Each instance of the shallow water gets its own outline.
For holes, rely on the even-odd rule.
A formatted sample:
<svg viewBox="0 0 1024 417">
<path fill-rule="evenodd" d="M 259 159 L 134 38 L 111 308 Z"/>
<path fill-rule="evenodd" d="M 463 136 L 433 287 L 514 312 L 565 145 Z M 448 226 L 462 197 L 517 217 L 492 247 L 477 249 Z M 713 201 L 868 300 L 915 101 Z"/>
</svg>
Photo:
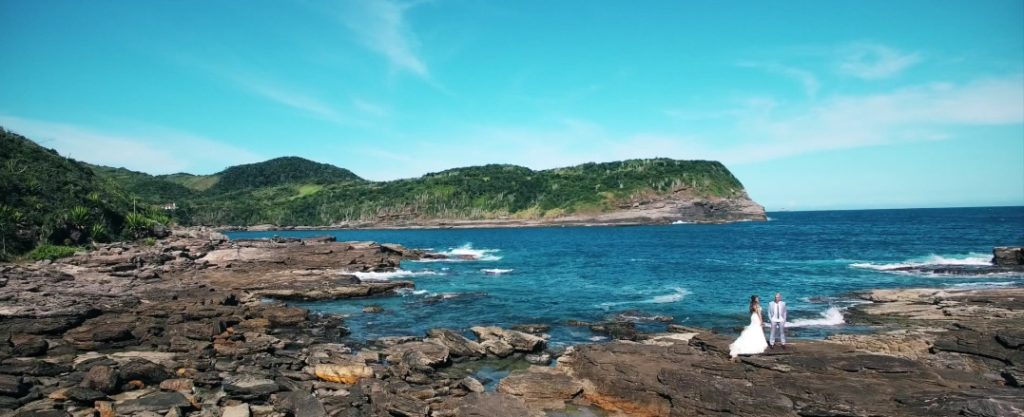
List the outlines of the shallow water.
<svg viewBox="0 0 1024 417">
<path fill-rule="evenodd" d="M 761 296 L 764 306 L 775 291 L 781 291 L 788 304 L 792 337 L 815 337 L 858 330 L 843 324 L 842 310 L 855 301 L 846 297 L 850 291 L 872 288 L 917 286 L 982 287 L 1024 286 L 1022 274 L 966 277 L 917 275 L 890 271 L 892 267 L 910 264 L 975 264 L 989 260 L 993 245 L 1024 245 L 1024 207 L 1005 208 L 935 209 L 770 213 L 770 222 L 752 222 L 724 225 L 668 225 L 664 226 L 414 230 L 363 230 L 230 233 L 231 239 L 279 236 L 304 237 L 331 234 L 342 240 L 374 240 L 476 258 L 453 262 L 403 262 L 402 270 L 394 274 L 362 274 L 362 279 L 408 279 L 416 282 L 416 290 L 394 297 L 299 304 L 316 310 L 349 315 L 348 324 L 357 340 L 393 335 L 416 335 L 436 326 L 462 330 L 480 324 L 507 326 L 520 323 L 552 324 L 552 341 L 555 346 L 602 339 L 585 328 L 568 326 L 566 320 L 597 321 L 623 315 L 655 330 L 664 324 L 644 321 L 656 315 L 673 317 L 675 323 L 733 332 L 747 323 L 746 306 L 751 293 Z M 384 306 L 384 313 L 364 314 L 360 310 L 371 303 Z"/>
</svg>

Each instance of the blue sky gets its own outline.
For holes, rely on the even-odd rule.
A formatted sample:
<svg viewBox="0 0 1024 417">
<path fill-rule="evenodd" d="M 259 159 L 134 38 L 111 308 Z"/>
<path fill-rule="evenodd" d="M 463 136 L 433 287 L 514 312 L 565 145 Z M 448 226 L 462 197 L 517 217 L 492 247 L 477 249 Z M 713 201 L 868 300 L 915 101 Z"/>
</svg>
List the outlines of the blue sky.
<svg viewBox="0 0 1024 417">
<path fill-rule="evenodd" d="M 644 157 L 723 160 L 742 181 L 752 196 L 771 210 L 998 205 L 1024 205 L 1024 5 L 1021 1 L 747 2 L 476 1 L 206 2 L 192 1 L 104 2 L 0 0 L 0 53 L 0 124 L 77 159 L 154 173 L 212 173 L 230 165 L 292 154 L 345 167 L 368 179 L 383 180 L 415 176 L 452 167 L 490 163 L 513 163 L 539 169 L 589 162 Z"/>
</svg>

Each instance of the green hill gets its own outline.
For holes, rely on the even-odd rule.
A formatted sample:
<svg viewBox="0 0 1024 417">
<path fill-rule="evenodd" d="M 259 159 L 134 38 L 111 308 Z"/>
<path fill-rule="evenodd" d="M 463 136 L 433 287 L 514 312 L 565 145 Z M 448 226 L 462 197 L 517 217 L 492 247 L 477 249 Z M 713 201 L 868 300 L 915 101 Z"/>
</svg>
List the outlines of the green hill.
<svg viewBox="0 0 1024 417">
<path fill-rule="evenodd" d="M 173 174 L 156 176 L 124 169 L 90 165 L 65 158 L 18 135 L 1 130 L 3 139 L 0 157 L 0 192 L 0 229 L 10 253 L 19 253 L 39 242 L 81 244 L 93 240 L 88 229 L 96 228 L 104 238 L 137 237 L 151 234 L 154 224 L 167 224 L 169 215 L 181 225 L 243 226 L 261 224 L 318 226 L 343 224 L 365 226 L 443 225 L 451 222 L 614 223 L 664 223 L 676 220 L 723 221 L 764 218 L 763 208 L 748 199 L 741 183 L 720 163 L 712 161 L 686 161 L 667 159 L 648 159 L 586 164 L 540 171 L 513 165 L 488 165 L 451 169 L 410 179 L 381 182 L 367 181 L 344 169 L 295 157 L 286 157 L 253 164 L 234 166 L 212 175 Z M 172 203 L 176 208 L 165 211 L 160 207 Z"/>
<path fill-rule="evenodd" d="M 365 181 L 347 170 L 294 157 L 287 157 L 254 164 L 232 167 L 211 176 L 176 174 L 172 176 L 151 176 L 141 173 L 124 174 L 121 169 L 97 168 L 98 173 L 137 195 L 150 204 L 176 203 L 175 217 L 183 224 L 230 225 L 240 226 L 269 223 L 280 225 L 329 225 L 341 223 L 381 224 L 431 222 L 443 220 L 524 220 L 551 219 L 616 212 L 644 203 L 668 198 L 706 200 L 746 200 L 742 185 L 721 163 L 710 161 L 682 161 L 667 159 L 652 159 L 588 164 L 541 171 L 510 165 L 490 165 L 452 169 L 415 178 L 384 182 Z M 190 188 L 181 179 L 206 181 L 207 186 Z"/>
<path fill-rule="evenodd" d="M 258 163 L 234 166 L 227 169 L 216 175 L 217 179 L 209 188 L 210 193 L 225 193 L 234 191 L 299 183 L 324 184 L 353 181 L 364 181 L 359 177 L 347 170 L 330 165 L 319 163 L 296 157 L 281 157 Z"/>
</svg>

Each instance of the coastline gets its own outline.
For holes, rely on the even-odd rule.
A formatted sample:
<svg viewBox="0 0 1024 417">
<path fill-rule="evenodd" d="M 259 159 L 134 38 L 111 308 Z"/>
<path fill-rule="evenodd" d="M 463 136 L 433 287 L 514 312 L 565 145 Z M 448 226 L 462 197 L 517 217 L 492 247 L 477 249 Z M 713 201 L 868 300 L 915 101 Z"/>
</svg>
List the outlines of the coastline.
<svg viewBox="0 0 1024 417">
<path fill-rule="evenodd" d="M 395 270 L 402 260 L 428 256 L 425 252 L 388 244 L 334 241 L 328 238 L 231 241 L 211 229 L 182 229 L 154 245 L 112 244 L 53 263 L 3 264 L 0 320 L 0 411 L 0 416 L 132 415 L 247 412 L 249 416 L 403 415 L 410 416 L 542 416 L 545 411 L 586 405 L 632 416 L 715 414 L 754 415 L 1010 415 L 1024 408 L 1020 400 L 1024 313 L 1024 289 L 956 290 L 874 290 L 858 295 L 870 304 L 854 305 L 847 314 L 852 323 L 876 326 L 878 333 L 793 342 L 789 349 L 730 361 L 727 354 L 731 338 L 703 329 L 669 325 L 669 333 L 628 335 L 628 340 L 576 345 L 565 351 L 547 348 L 543 326 L 530 325 L 513 328 L 473 327 L 471 339 L 457 331 L 436 328 L 423 335 L 384 338 L 357 345 L 348 344 L 342 317 L 318 314 L 267 299 L 310 300 L 381 296 L 416 285 L 409 281 L 368 282 L 339 272 Z M 512 360 L 514 370 L 490 393 L 465 365 Z"/>
<path fill-rule="evenodd" d="M 263 232 L 270 231 L 365 230 L 419 230 L 442 229 L 475 229 L 498 228 L 534 228 L 557 227 L 625 227 L 659 225 L 686 224 L 710 225 L 768 221 L 767 217 L 761 218 L 739 218 L 726 220 L 644 219 L 640 220 L 632 219 L 611 221 L 587 220 L 519 220 L 515 219 L 497 220 L 434 220 L 402 222 L 357 222 L 324 226 L 285 226 L 268 224 L 248 226 L 213 226 L 215 230 L 223 232 Z"/>
</svg>

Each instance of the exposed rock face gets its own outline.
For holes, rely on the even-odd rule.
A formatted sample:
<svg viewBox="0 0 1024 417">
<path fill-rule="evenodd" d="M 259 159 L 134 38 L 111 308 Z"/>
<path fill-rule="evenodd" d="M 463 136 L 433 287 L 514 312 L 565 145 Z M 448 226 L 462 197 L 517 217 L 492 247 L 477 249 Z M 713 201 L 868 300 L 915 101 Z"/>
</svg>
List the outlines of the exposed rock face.
<svg viewBox="0 0 1024 417">
<path fill-rule="evenodd" d="M 432 329 L 427 332 L 428 340 L 435 342 L 444 346 L 448 349 L 452 356 L 459 357 L 481 357 L 486 355 L 487 351 L 481 344 L 470 340 L 460 334 L 448 329 Z"/>
<path fill-rule="evenodd" d="M 513 350 L 520 352 L 534 352 L 541 349 L 545 346 L 546 342 L 543 338 L 519 331 L 502 329 L 497 327 L 489 327 L 477 326 L 470 329 L 478 338 L 483 345 L 489 342 L 502 342 L 512 347 Z"/>
<path fill-rule="evenodd" d="M 998 387 L 969 372 L 938 371 L 922 363 L 889 356 L 859 353 L 825 342 L 794 342 L 785 353 L 747 357 L 738 362 L 731 362 L 722 352 L 732 340 L 711 335 L 702 335 L 687 344 L 680 343 L 668 347 L 618 342 L 601 345 L 581 346 L 561 362 L 566 370 L 584 382 L 586 398 L 605 408 L 621 410 L 632 416 L 710 415 L 724 414 L 757 416 L 762 415 L 954 415 L 972 408 L 975 401 L 993 399 L 1018 407 L 1024 406 L 1016 389 Z"/>
<path fill-rule="evenodd" d="M 522 398 L 529 404 L 539 408 L 558 409 L 564 408 L 565 402 L 573 399 L 583 391 L 583 384 L 563 373 L 554 371 L 545 367 L 531 367 L 527 372 L 514 372 L 500 382 L 497 388 L 498 392 Z"/>
<path fill-rule="evenodd" d="M 1024 247 L 997 247 L 993 249 L 993 264 L 999 266 L 1024 266 Z"/>
</svg>

